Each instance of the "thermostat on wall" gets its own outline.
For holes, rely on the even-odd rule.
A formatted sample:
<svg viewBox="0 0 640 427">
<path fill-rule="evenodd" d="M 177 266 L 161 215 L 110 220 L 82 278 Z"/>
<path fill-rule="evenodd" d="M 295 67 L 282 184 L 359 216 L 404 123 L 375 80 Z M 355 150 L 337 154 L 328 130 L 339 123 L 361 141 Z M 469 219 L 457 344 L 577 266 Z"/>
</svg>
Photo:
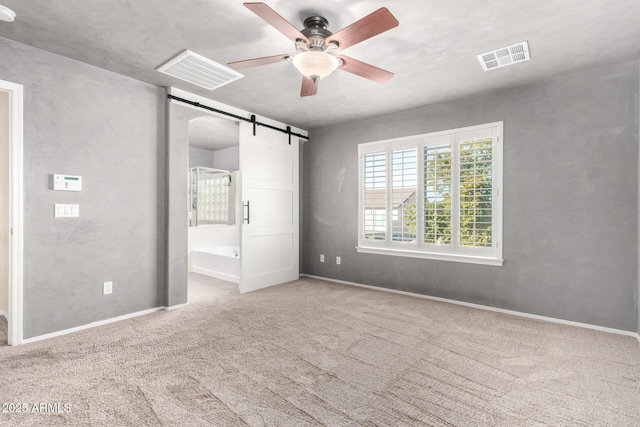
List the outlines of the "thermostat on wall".
<svg viewBox="0 0 640 427">
<path fill-rule="evenodd" d="M 57 174 L 53 174 L 53 190 L 70 191 L 82 191 L 82 177 L 80 176 L 65 175 Z"/>
</svg>

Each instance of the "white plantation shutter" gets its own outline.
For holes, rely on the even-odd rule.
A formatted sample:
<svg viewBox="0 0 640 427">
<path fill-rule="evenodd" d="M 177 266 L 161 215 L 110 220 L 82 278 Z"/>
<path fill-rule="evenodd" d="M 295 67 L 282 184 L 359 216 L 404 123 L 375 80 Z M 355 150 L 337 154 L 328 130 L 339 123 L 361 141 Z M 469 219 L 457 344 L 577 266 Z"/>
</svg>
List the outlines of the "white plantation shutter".
<svg viewBox="0 0 640 427">
<path fill-rule="evenodd" d="M 392 171 L 391 194 L 392 218 L 392 240 L 398 242 L 414 242 L 416 238 L 417 216 L 417 148 L 406 148 L 392 151 Z"/>
<path fill-rule="evenodd" d="M 493 205 L 492 201 L 493 189 L 492 171 L 493 157 L 493 139 L 489 137 L 467 139 L 461 142 L 459 150 L 459 202 L 460 206 L 459 233 L 459 242 L 460 246 L 483 247 L 492 247 L 492 211 Z"/>
<path fill-rule="evenodd" d="M 387 170 L 386 151 L 367 153 L 364 157 L 364 226 L 363 235 L 366 240 L 386 240 L 386 204 Z"/>
<path fill-rule="evenodd" d="M 452 143 L 441 143 L 424 147 L 424 186 L 425 190 L 424 207 L 424 219 L 425 223 L 424 242 L 428 244 L 451 245 L 451 232 L 452 210 L 451 198 L 452 192 Z"/>
</svg>

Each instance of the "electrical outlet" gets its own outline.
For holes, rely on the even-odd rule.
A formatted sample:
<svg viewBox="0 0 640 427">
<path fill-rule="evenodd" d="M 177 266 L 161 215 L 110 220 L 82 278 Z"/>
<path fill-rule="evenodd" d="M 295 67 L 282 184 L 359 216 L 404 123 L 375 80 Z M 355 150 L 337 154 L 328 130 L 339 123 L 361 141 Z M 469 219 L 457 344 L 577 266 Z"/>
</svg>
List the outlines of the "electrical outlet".
<svg viewBox="0 0 640 427">
<path fill-rule="evenodd" d="M 105 295 L 112 294 L 113 288 L 113 282 L 109 281 L 110 282 L 103 282 L 103 295 Z"/>
<path fill-rule="evenodd" d="M 321 254 L 320 257 L 320 262 L 323 263 L 325 262 L 325 258 L 324 254 Z"/>
<path fill-rule="evenodd" d="M 336 258 L 336 263 L 337 265 L 341 265 L 341 258 L 342 257 L 338 256 Z"/>
</svg>

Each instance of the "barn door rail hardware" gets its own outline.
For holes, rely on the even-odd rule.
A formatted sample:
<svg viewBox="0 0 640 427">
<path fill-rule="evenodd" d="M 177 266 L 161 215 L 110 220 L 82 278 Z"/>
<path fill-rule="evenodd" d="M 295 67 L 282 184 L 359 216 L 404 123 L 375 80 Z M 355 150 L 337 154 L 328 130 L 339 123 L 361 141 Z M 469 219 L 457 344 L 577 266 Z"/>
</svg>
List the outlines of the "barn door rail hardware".
<svg viewBox="0 0 640 427">
<path fill-rule="evenodd" d="M 253 134 L 256 135 L 256 126 L 261 126 L 275 130 L 289 135 L 289 144 L 291 144 L 291 136 L 294 136 L 308 140 L 309 137 L 298 133 L 292 132 L 290 126 L 284 129 L 255 120 L 257 116 L 253 115 L 249 118 L 241 116 L 231 113 L 193 101 L 170 94 L 168 94 L 168 99 L 187 104 L 223 115 L 231 117 L 235 119 L 251 123 L 253 124 Z"/>
</svg>

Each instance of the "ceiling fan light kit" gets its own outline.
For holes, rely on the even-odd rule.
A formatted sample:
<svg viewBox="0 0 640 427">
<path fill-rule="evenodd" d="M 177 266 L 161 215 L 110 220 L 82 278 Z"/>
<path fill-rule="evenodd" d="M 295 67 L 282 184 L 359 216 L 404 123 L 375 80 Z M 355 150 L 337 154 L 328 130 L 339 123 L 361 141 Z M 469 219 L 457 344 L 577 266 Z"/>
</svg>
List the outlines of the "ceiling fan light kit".
<svg viewBox="0 0 640 427">
<path fill-rule="evenodd" d="M 7 7 L 0 5 L 0 21 L 10 22 L 14 21 L 16 16 L 15 12 Z"/>
<path fill-rule="evenodd" d="M 260 2 L 251 2 L 244 5 L 295 43 L 296 54 L 284 54 L 233 62 L 226 65 L 235 70 L 290 60 L 303 76 L 301 96 L 316 95 L 319 80 L 328 76 L 338 68 L 356 75 L 381 83 L 388 81 L 394 74 L 390 72 L 342 55 L 341 51 L 347 48 L 395 27 L 399 24 L 396 18 L 384 7 L 379 9 L 337 32 L 333 33 L 327 29 L 329 22 L 322 16 L 311 16 L 304 20 L 304 30 L 299 30 L 267 5 Z"/>
<path fill-rule="evenodd" d="M 320 51 L 306 51 L 295 55 L 292 60 L 294 66 L 305 76 L 311 79 L 315 83 L 322 78 L 325 78 L 338 68 L 340 61 L 334 56 L 328 53 Z"/>
</svg>

